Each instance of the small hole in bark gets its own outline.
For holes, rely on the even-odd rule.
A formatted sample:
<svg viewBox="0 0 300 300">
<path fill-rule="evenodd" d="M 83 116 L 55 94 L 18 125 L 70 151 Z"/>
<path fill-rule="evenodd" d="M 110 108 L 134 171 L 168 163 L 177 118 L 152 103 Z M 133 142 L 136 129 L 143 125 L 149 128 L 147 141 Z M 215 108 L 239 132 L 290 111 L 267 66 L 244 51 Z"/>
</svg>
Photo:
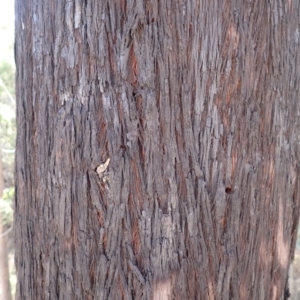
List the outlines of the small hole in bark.
<svg viewBox="0 0 300 300">
<path fill-rule="evenodd" d="M 225 193 L 228 194 L 232 194 L 233 193 L 233 189 L 230 187 L 226 187 L 225 189 Z"/>
</svg>

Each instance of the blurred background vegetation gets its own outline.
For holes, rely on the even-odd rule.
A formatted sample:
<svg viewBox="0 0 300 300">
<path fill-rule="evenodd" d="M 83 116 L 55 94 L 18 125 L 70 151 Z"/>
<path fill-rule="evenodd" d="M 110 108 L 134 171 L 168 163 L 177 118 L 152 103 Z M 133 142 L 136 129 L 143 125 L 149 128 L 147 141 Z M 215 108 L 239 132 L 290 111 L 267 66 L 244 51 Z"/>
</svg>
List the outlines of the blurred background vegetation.
<svg viewBox="0 0 300 300">
<path fill-rule="evenodd" d="M 3 266 L 8 265 L 9 272 L 8 277 L 10 284 L 12 299 L 14 298 L 16 283 L 16 277 L 14 265 L 14 246 L 13 215 L 14 183 L 14 160 L 16 129 L 15 104 L 15 82 L 14 45 L 14 0 L 0 1 L 0 39 L 1 43 L 0 52 L 0 160 L 2 156 L 2 173 L 0 167 L 0 222 L 3 224 L 0 224 L 0 255 L 0 274 L 1 278 L 0 295 L 0 299 L 4 299 L 5 294 L 5 300 L 11 299 L 2 289 L 3 279 L 6 275 Z M 7 251 L 3 252 L 3 246 Z"/>
<path fill-rule="evenodd" d="M 14 298 L 16 283 L 16 276 L 14 267 L 13 212 L 14 186 L 14 154 L 16 134 L 15 99 L 15 75 L 14 52 L 14 0 L 0 1 L 0 39 L 1 43 L 0 52 L 0 158 L 2 153 L 3 175 L 3 195 L 0 199 L 0 213 L 2 217 L 3 229 L 0 233 L 0 239 L 3 235 L 6 237 L 8 252 L 8 263 L 10 274 L 10 283 L 12 294 L 12 298 Z M 298 238 L 294 262 L 290 270 L 289 283 L 290 281 L 291 300 L 296 300 L 300 299 L 300 230 L 298 230 Z M 0 288 L 0 299 L 4 300 L 1 296 L 1 285 Z"/>
</svg>

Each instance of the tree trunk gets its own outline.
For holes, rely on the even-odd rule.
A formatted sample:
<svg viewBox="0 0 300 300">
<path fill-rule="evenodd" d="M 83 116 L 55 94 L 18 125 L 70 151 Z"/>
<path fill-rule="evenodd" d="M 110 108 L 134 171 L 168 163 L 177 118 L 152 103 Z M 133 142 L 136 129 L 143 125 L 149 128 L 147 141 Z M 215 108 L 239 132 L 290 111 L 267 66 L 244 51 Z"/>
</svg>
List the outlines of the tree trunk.
<svg viewBox="0 0 300 300">
<path fill-rule="evenodd" d="M 298 0 L 227 1 L 205 0 L 146 1 L 120 0 L 58 1 L 16 0 L 17 123 L 18 127 L 16 170 L 16 263 L 18 278 L 17 299 L 283 299 L 289 265 L 294 251 L 300 204 L 299 199 L 298 128 L 300 74 L 299 47 L 299 17 L 300 5 Z"/>
<path fill-rule="evenodd" d="M 5 234 L 2 217 L 2 213 L 0 210 L 0 287 L 1 291 L 0 295 L 1 295 L 0 299 L 6 300 L 10 300 L 12 299 L 10 283 L 8 257 L 7 240 Z M 2 201 L 4 185 L 3 174 L 2 159 L 2 155 L 1 144 L 0 146 L 0 201 Z"/>
</svg>

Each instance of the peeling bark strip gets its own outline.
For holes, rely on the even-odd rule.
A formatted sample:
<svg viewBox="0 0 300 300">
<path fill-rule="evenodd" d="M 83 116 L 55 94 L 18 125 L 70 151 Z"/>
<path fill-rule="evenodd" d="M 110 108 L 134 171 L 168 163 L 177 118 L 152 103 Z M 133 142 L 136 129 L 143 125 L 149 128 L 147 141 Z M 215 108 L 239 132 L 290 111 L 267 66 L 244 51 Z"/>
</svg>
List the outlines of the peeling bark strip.
<svg viewBox="0 0 300 300">
<path fill-rule="evenodd" d="M 65 1 L 16 0 L 17 121 L 18 125 L 16 176 L 15 224 L 16 234 L 17 299 L 282 299 L 289 265 L 294 251 L 299 211 L 299 88 L 300 84 L 299 23 L 300 2 L 296 0 L 247 1 L 243 0 L 197 0 L 153 1 L 113 0 Z"/>
</svg>

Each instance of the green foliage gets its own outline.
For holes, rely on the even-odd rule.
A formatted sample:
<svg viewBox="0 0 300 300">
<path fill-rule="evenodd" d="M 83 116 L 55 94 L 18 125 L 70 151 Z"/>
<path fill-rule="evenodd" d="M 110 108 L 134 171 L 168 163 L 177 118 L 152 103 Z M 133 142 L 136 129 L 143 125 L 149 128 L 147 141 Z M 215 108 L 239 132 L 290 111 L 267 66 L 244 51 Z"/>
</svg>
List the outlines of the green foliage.
<svg viewBox="0 0 300 300">
<path fill-rule="evenodd" d="M 12 290 L 12 293 L 15 294 L 16 284 L 16 275 L 14 267 L 14 257 L 13 250 L 14 246 L 13 239 L 13 231 L 8 230 L 12 228 L 13 216 L 14 182 L 13 178 L 14 164 L 14 154 L 16 134 L 15 99 L 15 68 L 13 58 L 14 28 L 14 1 L 2 1 L 0 5 L 0 35 L 1 39 L 0 56 L 1 57 L 0 64 L 0 149 L 2 153 L 4 188 L 2 199 L 0 199 L 0 209 L 7 238 L 9 247 L 9 258 L 10 278 Z"/>
<path fill-rule="evenodd" d="M 12 150 L 15 148 L 16 127 L 15 122 L 16 121 L 15 114 L 15 91 L 14 93 L 15 85 L 15 71 L 13 66 L 9 63 L 3 60 L 0 64 L 0 148 L 7 151 L 2 151 L 3 173 L 5 188 L 3 192 L 3 196 L 0 202 L 0 210 L 2 214 L 4 224 L 7 227 L 11 226 L 13 219 L 13 210 L 14 186 L 13 178 L 14 162 L 14 154 Z"/>
<path fill-rule="evenodd" d="M 4 225 L 8 225 L 12 223 L 13 221 L 13 210 L 12 206 L 14 195 L 14 187 L 10 187 L 3 190 L 3 197 L 0 201 L 0 211 L 2 215 Z"/>
<path fill-rule="evenodd" d="M 0 77 L 2 80 L 4 84 L 10 93 L 14 96 L 15 86 L 15 71 L 11 64 L 5 61 L 3 61 L 0 65 Z M 1 88 L 1 90 L 0 97 L 4 99 L 5 99 L 5 95 L 3 95 L 3 93 L 6 94 L 3 90 L 3 88 Z"/>
<path fill-rule="evenodd" d="M 13 67 L 9 63 L 4 61 L 0 63 L 0 143 L 3 148 L 10 149 L 14 149 L 15 145 L 16 128 L 15 123 L 15 103 L 13 102 L 14 96 L 14 74 L 15 72 Z"/>
</svg>

